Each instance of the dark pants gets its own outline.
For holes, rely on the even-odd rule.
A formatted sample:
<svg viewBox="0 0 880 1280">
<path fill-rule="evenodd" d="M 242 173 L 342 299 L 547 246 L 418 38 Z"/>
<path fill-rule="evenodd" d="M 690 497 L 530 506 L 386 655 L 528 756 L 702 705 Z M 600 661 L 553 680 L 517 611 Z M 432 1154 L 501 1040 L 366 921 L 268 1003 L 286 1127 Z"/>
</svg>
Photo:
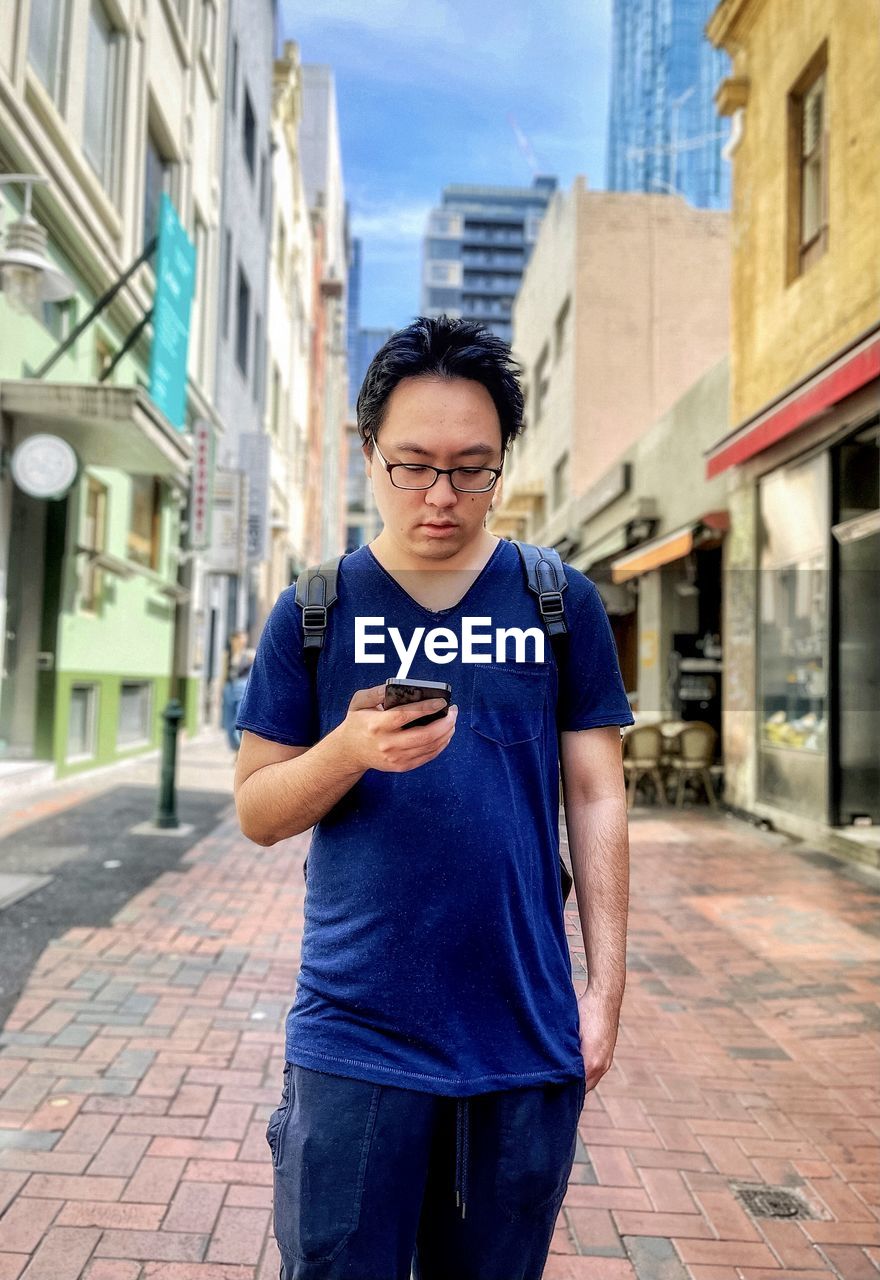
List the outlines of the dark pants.
<svg viewBox="0 0 880 1280">
<path fill-rule="evenodd" d="M 499 1091 L 456 1099 L 314 1071 L 287 1063 L 284 1072 L 281 1103 L 270 1118 L 266 1134 L 274 1165 L 274 1228 L 282 1258 L 280 1280 L 410 1280 L 411 1271 L 416 1280 L 540 1280 L 575 1155 L 577 1125 L 586 1092 L 586 1080 Z"/>
</svg>

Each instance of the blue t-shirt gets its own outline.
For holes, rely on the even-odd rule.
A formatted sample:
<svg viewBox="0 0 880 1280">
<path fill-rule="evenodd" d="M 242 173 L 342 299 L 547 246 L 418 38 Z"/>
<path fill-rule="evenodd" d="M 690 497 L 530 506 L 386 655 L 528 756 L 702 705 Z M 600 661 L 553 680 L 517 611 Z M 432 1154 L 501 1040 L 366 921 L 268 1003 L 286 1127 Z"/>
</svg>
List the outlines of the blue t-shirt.
<svg viewBox="0 0 880 1280">
<path fill-rule="evenodd" d="M 501 539 L 459 603 L 435 612 L 416 602 L 365 546 L 343 557 L 317 672 L 318 700 L 302 653 L 302 615 L 292 586 L 280 595 L 266 623 L 236 724 L 262 737 L 289 745 L 312 745 L 342 722 L 354 693 L 398 675 L 400 661 L 389 628 L 408 646 L 416 629 L 449 628 L 443 663 L 430 660 L 420 643 L 408 673 L 411 678 L 449 681 L 459 712 L 454 736 L 438 757 L 409 772 L 368 771 L 314 827 L 309 852 L 304 928 L 296 996 L 286 1022 L 286 1059 L 306 1068 L 447 1096 L 462 1097 L 502 1089 L 583 1078 L 578 1011 L 564 922 L 559 872 L 559 788 L 555 660 L 515 546 Z M 566 564 L 565 604 L 571 639 L 558 722 L 564 731 L 633 723 L 608 619 L 597 589 L 584 575 Z M 534 639 L 516 653 L 513 638 L 507 642 L 508 661 L 495 661 L 496 628 L 534 628 L 544 640 L 543 662 L 537 662 Z M 372 622 L 367 653 L 385 657 L 381 663 L 356 663 L 356 618 L 384 618 L 384 630 Z M 479 632 L 471 652 L 492 657 L 489 663 L 462 661 L 465 625 Z"/>
</svg>

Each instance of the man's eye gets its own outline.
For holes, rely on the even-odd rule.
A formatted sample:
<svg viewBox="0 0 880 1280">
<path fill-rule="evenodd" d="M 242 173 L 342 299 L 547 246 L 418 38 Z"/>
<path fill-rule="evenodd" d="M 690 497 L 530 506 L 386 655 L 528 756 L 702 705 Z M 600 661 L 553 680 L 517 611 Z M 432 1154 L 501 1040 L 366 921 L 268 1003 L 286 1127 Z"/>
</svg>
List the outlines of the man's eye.
<svg viewBox="0 0 880 1280">
<path fill-rule="evenodd" d="M 465 475 L 476 475 L 486 470 L 485 468 L 473 467 L 458 467 L 457 471 Z"/>
<path fill-rule="evenodd" d="M 408 474 L 419 475 L 427 474 L 430 470 L 430 468 L 426 466 L 418 464 L 402 464 Z"/>
</svg>

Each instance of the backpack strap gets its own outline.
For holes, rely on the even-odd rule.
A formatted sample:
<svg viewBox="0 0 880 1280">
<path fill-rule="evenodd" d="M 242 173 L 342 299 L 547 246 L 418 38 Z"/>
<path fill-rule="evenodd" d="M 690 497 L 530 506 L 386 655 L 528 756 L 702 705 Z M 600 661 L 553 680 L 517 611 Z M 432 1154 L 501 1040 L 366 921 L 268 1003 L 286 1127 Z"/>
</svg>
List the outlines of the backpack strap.
<svg viewBox="0 0 880 1280">
<path fill-rule="evenodd" d="M 555 548 L 539 546 L 511 539 L 520 556 L 526 577 L 528 589 L 538 596 L 538 604 L 543 622 L 552 642 L 555 637 L 566 635 L 568 631 L 563 595 L 568 585 L 561 558 Z"/>
<path fill-rule="evenodd" d="M 294 602 L 302 608 L 303 642 L 305 656 L 316 661 L 324 642 L 328 618 L 328 609 L 337 601 L 337 577 L 339 565 L 346 552 L 304 570 L 298 575 Z"/>
</svg>

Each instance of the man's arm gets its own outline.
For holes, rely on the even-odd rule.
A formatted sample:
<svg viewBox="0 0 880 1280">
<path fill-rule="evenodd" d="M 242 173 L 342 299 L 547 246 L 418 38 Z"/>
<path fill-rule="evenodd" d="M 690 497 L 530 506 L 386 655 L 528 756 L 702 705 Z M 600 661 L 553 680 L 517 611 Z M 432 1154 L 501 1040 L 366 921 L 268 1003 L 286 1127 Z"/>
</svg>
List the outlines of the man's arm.
<svg viewBox="0 0 880 1280">
<path fill-rule="evenodd" d="M 268 846 L 312 828 L 346 794 L 366 771 L 353 764 L 334 731 L 313 746 L 284 746 L 244 730 L 236 768 L 234 790 L 239 821 L 243 834 L 258 844 Z"/>
<path fill-rule="evenodd" d="M 626 942 L 629 889 L 629 856 L 626 798 L 619 727 L 612 726 L 561 733 L 561 760 L 565 814 L 577 904 L 586 953 L 588 976 L 588 987 L 579 1000 L 583 1049 L 589 1087 L 593 1088 L 611 1064 L 626 979 Z"/>
<path fill-rule="evenodd" d="M 319 822 L 370 768 L 401 773 L 423 765 L 443 751 L 454 733 L 458 707 L 453 705 L 445 716 L 430 723 L 403 731 L 408 722 L 422 717 L 427 712 L 445 709 L 445 702 L 439 698 L 383 710 L 384 685 L 357 691 L 352 697 L 345 719 L 313 746 L 285 746 L 243 729 L 234 784 L 235 799 L 241 831 L 251 840 L 266 847 L 307 830 Z"/>
</svg>

